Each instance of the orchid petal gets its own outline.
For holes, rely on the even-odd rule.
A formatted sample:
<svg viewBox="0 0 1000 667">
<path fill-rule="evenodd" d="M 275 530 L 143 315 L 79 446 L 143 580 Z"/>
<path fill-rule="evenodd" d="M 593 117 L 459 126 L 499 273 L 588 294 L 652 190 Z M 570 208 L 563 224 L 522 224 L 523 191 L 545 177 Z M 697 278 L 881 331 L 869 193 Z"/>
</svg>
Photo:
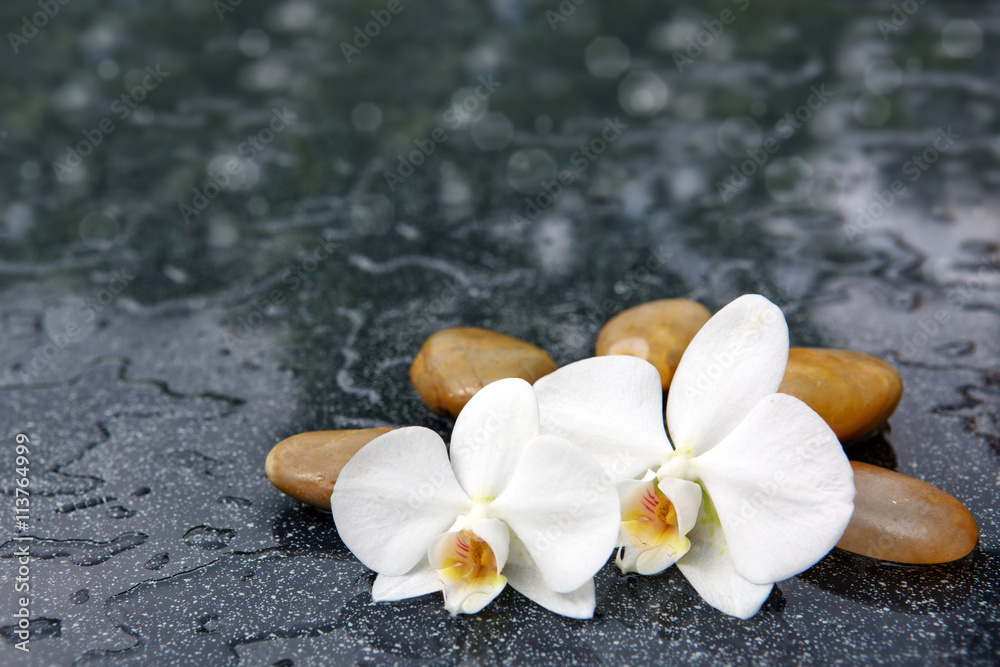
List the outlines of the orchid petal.
<svg viewBox="0 0 1000 667">
<path fill-rule="evenodd" d="M 702 488 L 697 483 L 685 480 L 673 478 L 663 478 L 658 484 L 660 490 L 670 501 L 676 510 L 678 522 L 677 527 L 680 535 L 686 535 L 695 527 L 702 501 Z"/>
<path fill-rule="evenodd" d="M 783 394 L 767 396 L 718 446 L 692 461 L 692 470 L 701 479 L 717 510 L 729 547 L 729 553 L 738 572 L 748 580 L 761 584 L 786 579 L 811 567 L 831 550 L 842 536 L 852 516 L 855 491 L 852 468 L 836 436 L 824 420 L 799 399 Z"/>
<path fill-rule="evenodd" d="M 673 565 L 690 550 L 690 540 L 686 537 L 681 537 L 682 549 L 677 549 L 664 545 L 658 548 L 645 550 L 636 557 L 633 571 L 645 575 L 658 574 Z"/>
<path fill-rule="evenodd" d="M 522 452 L 520 461 L 505 492 L 492 503 L 490 511 L 503 520 L 525 545 L 548 587 L 559 593 L 568 593 L 580 588 L 606 562 L 616 543 L 621 522 L 617 491 L 603 470 L 579 448 L 556 436 L 542 435 L 530 440 Z"/>
<path fill-rule="evenodd" d="M 776 391 L 783 378 L 788 357 L 789 346 L 787 326 L 780 309 L 761 295 L 745 295 L 735 300 L 712 317 L 696 335 L 685 351 L 674 375 L 667 399 L 666 417 L 668 430 L 675 449 L 695 456 L 713 447 L 735 428 L 763 397 Z"/>
<path fill-rule="evenodd" d="M 704 507 L 696 525 L 688 535 L 691 541 L 691 549 L 675 564 L 707 604 L 725 613 L 745 620 L 755 614 L 770 594 L 773 584 L 756 584 L 746 580 L 735 569 L 729 557 L 725 538 L 713 509 Z"/>
<path fill-rule="evenodd" d="M 565 366 L 538 380 L 534 385 L 538 400 L 542 432 L 563 437 L 581 448 L 603 467 L 614 481 L 634 478 L 650 467 L 657 468 L 672 450 L 663 426 L 661 378 L 655 367 L 643 360 L 627 356 L 613 355 L 585 359 Z"/>
<path fill-rule="evenodd" d="M 443 585 L 439 576 L 425 558 L 409 572 L 400 576 L 392 576 L 380 574 L 376 577 L 372 590 L 373 601 L 391 601 L 417 597 L 442 590 Z"/>
<path fill-rule="evenodd" d="M 338 478 L 331 499 L 331 510 L 340 538 L 363 564 L 381 574 L 397 576 L 406 574 L 424 557 L 432 540 L 447 529 L 471 502 L 456 481 L 442 440 L 434 431 L 421 427 L 406 427 L 389 432 L 369 442 L 346 463 Z"/>
<path fill-rule="evenodd" d="M 627 480 L 616 483 L 616 486 L 619 496 L 620 507 L 622 508 L 622 518 L 625 520 L 630 508 L 639 504 L 655 482 L 655 474 L 650 471 L 642 480 Z"/>
<path fill-rule="evenodd" d="M 538 434 L 538 405 L 531 385 L 522 379 L 510 378 L 494 382 L 482 388 L 472 397 L 459 414 L 453 430 L 450 449 L 452 464 L 458 481 L 473 499 L 492 499 L 499 495 L 506 486 L 517 464 L 520 452 L 525 443 Z"/>
<path fill-rule="evenodd" d="M 592 618 L 595 609 L 596 599 L 593 578 L 588 579 L 585 583 L 573 591 L 562 593 L 555 592 L 547 585 L 524 543 L 514 536 L 510 545 L 511 551 L 504 573 L 507 577 L 509 585 L 526 597 L 543 607 L 560 615 L 575 618 Z"/>
</svg>

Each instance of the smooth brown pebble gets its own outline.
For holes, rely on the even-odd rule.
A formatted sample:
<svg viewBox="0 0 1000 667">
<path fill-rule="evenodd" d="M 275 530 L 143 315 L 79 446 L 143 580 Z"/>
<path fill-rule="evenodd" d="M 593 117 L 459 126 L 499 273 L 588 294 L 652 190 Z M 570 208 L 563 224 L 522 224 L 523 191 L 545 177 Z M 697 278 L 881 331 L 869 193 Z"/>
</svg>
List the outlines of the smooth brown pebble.
<svg viewBox="0 0 1000 667">
<path fill-rule="evenodd" d="M 274 486 L 287 495 L 326 511 L 330 511 L 330 498 L 337 479 L 343 467 L 354 454 L 375 438 L 393 429 L 383 427 L 366 429 L 305 432 L 290 437 L 278 443 L 268 454 L 265 464 L 266 474 Z"/>
<path fill-rule="evenodd" d="M 442 330 L 434 334 L 425 341 L 410 369 L 411 381 L 427 405 L 434 411 L 454 418 L 477 391 L 489 383 L 506 378 L 521 378 L 531 383 L 556 370 L 558 366 L 547 352 L 527 342 L 489 330 L 470 327 L 457 327 Z"/>
<path fill-rule="evenodd" d="M 701 303 L 685 299 L 667 299 L 645 303 L 621 312 L 606 323 L 600 331 L 596 345 L 596 356 L 627 355 L 647 360 L 659 371 L 663 389 L 668 389 L 679 362 L 688 344 L 712 315 Z"/>
<path fill-rule="evenodd" d="M 948 493 L 928 483 L 890 470 L 859 462 L 852 462 L 857 492 L 854 513 L 846 531 L 837 546 L 847 551 L 882 560 L 911 564 L 929 564 L 950 562 L 968 555 L 976 545 L 979 532 L 975 519 L 963 503 Z"/>
<path fill-rule="evenodd" d="M 812 348 L 791 348 L 784 378 L 778 391 L 799 398 L 820 415 L 830 426 L 843 443 L 871 433 L 886 423 L 898 405 L 903 393 L 903 384 L 899 373 L 888 363 L 870 355 L 847 350 Z"/>
</svg>

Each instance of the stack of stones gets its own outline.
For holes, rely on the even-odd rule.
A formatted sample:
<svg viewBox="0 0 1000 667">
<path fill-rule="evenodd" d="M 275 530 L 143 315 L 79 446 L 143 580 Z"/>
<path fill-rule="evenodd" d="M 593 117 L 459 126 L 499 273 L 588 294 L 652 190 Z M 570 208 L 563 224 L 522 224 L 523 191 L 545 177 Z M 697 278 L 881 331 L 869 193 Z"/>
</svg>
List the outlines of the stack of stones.
<svg viewBox="0 0 1000 667">
<path fill-rule="evenodd" d="M 968 509 L 952 495 L 925 482 L 876 466 L 852 461 L 857 491 L 854 516 L 837 547 L 869 557 L 906 564 L 928 564 L 954 561 L 968 555 L 978 542 L 978 526 Z M 826 421 L 843 444 L 874 436 L 885 426 L 899 403 L 904 389 L 900 375 L 890 364 L 866 354 L 845 350 L 792 347 L 780 391 L 802 399 Z M 425 341 L 411 368 L 411 380 L 424 401 L 433 411 L 454 419 L 477 391 L 492 381 L 516 376 L 531 383 L 559 368 L 547 352 L 527 342 L 492 331 L 469 327 L 456 327 L 435 333 Z M 602 327 L 596 345 L 596 355 L 625 354 L 645 359 L 659 370 L 664 391 L 668 391 L 677 366 L 686 347 L 712 314 L 702 304 L 684 299 L 668 299 L 643 304 L 620 313 Z M 328 512 L 330 496 L 341 468 L 360 448 L 390 428 L 311 432 L 295 435 L 277 444 L 266 458 L 266 475 L 281 492 Z"/>
</svg>

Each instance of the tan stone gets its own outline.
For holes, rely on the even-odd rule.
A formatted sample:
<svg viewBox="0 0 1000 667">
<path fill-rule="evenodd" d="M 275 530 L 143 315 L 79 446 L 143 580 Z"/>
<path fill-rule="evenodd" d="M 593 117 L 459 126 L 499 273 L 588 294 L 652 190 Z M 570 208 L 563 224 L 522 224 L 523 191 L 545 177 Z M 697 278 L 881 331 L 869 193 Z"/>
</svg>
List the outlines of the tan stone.
<svg viewBox="0 0 1000 667">
<path fill-rule="evenodd" d="M 857 490 L 854 514 L 846 531 L 837 546 L 842 549 L 881 560 L 912 564 L 944 563 L 960 559 L 971 552 L 978 540 L 978 527 L 974 517 L 962 503 L 950 494 L 926 482 L 886 469 L 859 462 L 852 462 Z"/>
<path fill-rule="evenodd" d="M 506 378 L 521 378 L 531 383 L 557 369 L 557 365 L 547 352 L 527 342 L 489 330 L 470 327 L 456 327 L 437 332 L 425 341 L 410 369 L 411 381 L 427 405 L 436 412 L 454 418 L 477 391 L 489 383 Z"/>
<path fill-rule="evenodd" d="M 326 511 L 330 511 L 330 498 L 337 479 L 343 467 L 354 454 L 375 438 L 392 430 L 384 427 L 364 429 L 305 432 L 290 437 L 278 443 L 268 454 L 265 464 L 265 471 L 272 484 L 282 492 L 296 499 Z"/>
<path fill-rule="evenodd" d="M 683 352 L 695 335 L 712 315 L 702 304 L 686 299 L 666 299 L 646 303 L 623 311 L 607 322 L 600 331 L 596 346 L 596 356 L 629 355 L 649 361 L 659 371 L 663 389 L 668 389 Z"/>
<path fill-rule="evenodd" d="M 846 350 L 811 348 L 791 348 L 784 379 L 778 391 L 798 397 L 825 419 L 843 443 L 868 434 L 885 424 L 898 405 L 903 392 L 903 384 L 899 373 L 888 363 L 870 355 Z"/>
</svg>

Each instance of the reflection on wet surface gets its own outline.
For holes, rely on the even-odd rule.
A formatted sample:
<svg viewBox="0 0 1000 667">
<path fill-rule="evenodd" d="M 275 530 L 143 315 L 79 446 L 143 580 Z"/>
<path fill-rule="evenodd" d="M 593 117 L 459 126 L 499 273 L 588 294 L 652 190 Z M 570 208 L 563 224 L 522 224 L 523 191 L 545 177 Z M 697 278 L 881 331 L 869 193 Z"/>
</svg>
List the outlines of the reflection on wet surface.
<svg viewBox="0 0 1000 667">
<path fill-rule="evenodd" d="M 967 605 L 972 594 L 974 570 L 982 565 L 982 559 L 990 557 L 979 554 L 948 564 L 931 566 L 915 566 L 884 562 L 836 549 L 817 565 L 800 575 L 801 579 L 848 599 L 870 607 L 887 608 L 898 612 L 931 615 L 961 608 Z"/>
</svg>

